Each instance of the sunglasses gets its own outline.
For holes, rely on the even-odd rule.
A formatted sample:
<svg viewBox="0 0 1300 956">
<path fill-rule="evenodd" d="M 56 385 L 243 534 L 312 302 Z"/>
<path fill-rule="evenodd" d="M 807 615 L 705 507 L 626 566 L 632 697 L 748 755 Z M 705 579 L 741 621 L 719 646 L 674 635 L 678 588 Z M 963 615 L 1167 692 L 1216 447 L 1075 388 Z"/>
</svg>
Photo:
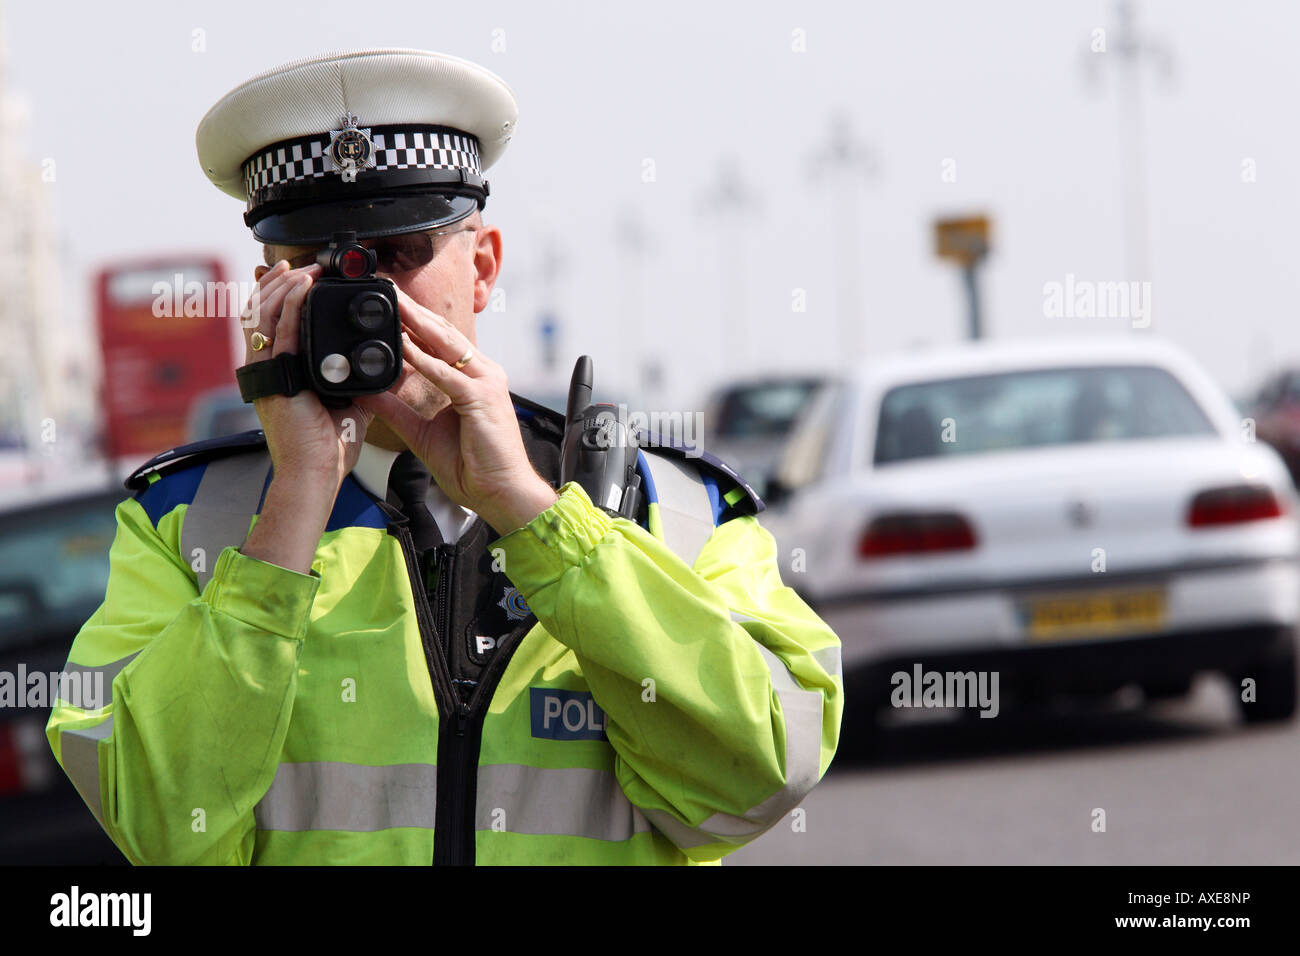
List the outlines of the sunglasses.
<svg viewBox="0 0 1300 956">
<path fill-rule="evenodd" d="M 451 230 L 433 230 L 372 239 L 359 240 L 361 245 L 374 251 L 376 255 L 376 271 L 380 273 L 400 274 L 416 270 L 430 263 L 450 244 L 448 240 L 451 236 L 478 230 L 473 225 Z M 288 260 L 291 268 L 300 268 L 314 264 L 317 260 L 318 253 L 327 246 L 322 245 L 298 254 Z"/>
</svg>

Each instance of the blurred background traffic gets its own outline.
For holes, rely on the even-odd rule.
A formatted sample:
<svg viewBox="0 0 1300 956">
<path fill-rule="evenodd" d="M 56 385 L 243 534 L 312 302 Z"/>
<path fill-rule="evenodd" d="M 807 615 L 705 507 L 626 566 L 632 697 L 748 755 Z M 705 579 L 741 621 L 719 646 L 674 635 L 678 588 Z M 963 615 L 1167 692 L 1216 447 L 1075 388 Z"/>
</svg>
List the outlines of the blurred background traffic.
<svg viewBox="0 0 1300 956">
<path fill-rule="evenodd" d="M 129 19 L 113 5 L 62 14 L 41 5 L 0 4 L 0 330 L 0 673 L 58 670 L 76 631 L 102 599 L 122 477 L 165 448 L 258 427 L 231 382 L 243 351 L 237 322 L 262 253 L 239 220 L 240 206 L 210 187 L 194 158 L 193 132 L 205 109 L 232 86 L 264 68 L 326 50 L 391 45 L 439 49 L 483 63 L 514 87 L 521 125 L 492 179 L 485 219 L 504 231 L 504 274 L 478 324 L 478 345 L 507 368 L 514 392 L 560 408 L 574 358 L 593 355 L 597 398 L 681 423 L 764 494 L 783 576 L 842 636 L 848 701 L 840 756 L 799 820 L 732 856 L 732 862 L 1298 862 L 1300 840 L 1277 838 L 1296 784 L 1295 629 L 1300 613 L 1296 478 L 1300 473 L 1300 345 L 1294 333 L 1297 133 L 1281 107 L 1299 72 L 1290 41 L 1300 13 L 1260 2 L 883 3 L 499 4 L 447 9 L 398 0 L 377 10 L 330 2 L 306 18 L 291 6 L 140 4 Z M 49 754 L 44 710 L 0 701 L 0 862 L 121 862 Z M 997 710 L 900 704 L 896 674 L 997 673 Z M 1111 808 L 1112 830 L 1094 828 L 1096 808 Z"/>
</svg>

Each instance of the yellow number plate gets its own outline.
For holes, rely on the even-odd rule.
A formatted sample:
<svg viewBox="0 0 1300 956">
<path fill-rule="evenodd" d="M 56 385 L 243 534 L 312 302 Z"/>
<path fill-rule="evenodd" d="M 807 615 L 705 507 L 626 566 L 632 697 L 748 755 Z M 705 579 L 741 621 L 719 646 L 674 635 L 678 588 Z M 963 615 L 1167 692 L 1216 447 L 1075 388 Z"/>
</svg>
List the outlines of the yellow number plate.
<svg viewBox="0 0 1300 956">
<path fill-rule="evenodd" d="M 1030 640 L 1050 640 L 1131 634 L 1159 630 L 1165 619 L 1165 593 L 1161 588 L 1123 591 L 1107 591 L 1047 597 L 1030 600 L 1024 605 L 1026 628 Z"/>
</svg>

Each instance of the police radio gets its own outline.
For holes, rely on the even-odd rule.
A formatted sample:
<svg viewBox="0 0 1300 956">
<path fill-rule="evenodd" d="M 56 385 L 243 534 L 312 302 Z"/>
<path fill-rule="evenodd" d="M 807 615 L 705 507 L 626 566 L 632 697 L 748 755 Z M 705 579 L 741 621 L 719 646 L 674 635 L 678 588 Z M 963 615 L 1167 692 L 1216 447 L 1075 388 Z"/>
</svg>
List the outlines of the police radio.
<svg viewBox="0 0 1300 956">
<path fill-rule="evenodd" d="M 355 397 L 385 391 L 397 381 L 401 370 L 401 328 L 395 287 L 390 280 L 376 277 L 376 253 L 357 243 L 355 232 L 338 232 L 316 258 L 323 271 L 308 293 L 301 317 L 300 352 L 295 355 L 283 353 L 270 360 L 250 363 L 237 369 L 236 376 L 243 400 L 248 403 L 271 394 L 294 395 L 305 388 L 315 392 L 326 407 L 346 408 Z"/>
<path fill-rule="evenodd" d="M 640 477 L 636 470 L 638 450 L 635 438 L 617 407 L 607 403 L 592 403 L 593 361 L 585 354 L 577 360 L 572 377 L 566 408 L 566 426 L 561 447 L 560 485 L 576 480 L 594 504 L 612 516 L 634 520 L 640 501 Z"/>
</svg>

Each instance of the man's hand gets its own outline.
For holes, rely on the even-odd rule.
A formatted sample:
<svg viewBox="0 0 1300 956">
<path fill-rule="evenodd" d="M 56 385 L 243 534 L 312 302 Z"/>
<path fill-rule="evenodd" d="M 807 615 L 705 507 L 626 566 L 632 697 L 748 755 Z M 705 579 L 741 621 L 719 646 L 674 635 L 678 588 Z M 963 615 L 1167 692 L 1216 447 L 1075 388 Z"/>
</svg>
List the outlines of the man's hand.
<svg viewBox="0 0 1300 956">
<path fill-rule="evenodd" d="M 272 395 L 252 403 L 262 424 L 277 476 L 281 474 L 304 478 L 315 483 L 332 480 L 334 491 L 356 463 L 367 426 L 374 415 L 354 405 L 343 409 L 327 409 L 313 391 L 304 390 L 293 396 Z M 260 275 L 257 287 L 241 322 L 246 340 L 246 363 L 265 361 L 285 353 L 298 353 L 301 310 L 313 281 L 322 271 L 319 264 L 292 270 L 283 259 Z M 250 340 L 256 330 L 274 341 L 270 347 L 254 352 Z"/>
<path fill-rule="evenodd" d="M 312 391 L 304 390 L 293 396 L 266 396 L 253 403 L 264 432 L 275 472 L 258 521 L 241 550 L 246 555 L 302 573 L 308 573 L 341 483 L 357 461 L 372 413 L 355 405 L 342 409 L 327 409 Z M 283 259 L 270 269 L 259 268 L 258 285 L 241 321 L 246 343 L 246 362 L 266 361 L 283 353 L 298 353 L 301 310 L 313 280 L 322 273 L 318 264 L 292 271 Z M 255 351 L 251 346 L 251 335 L 257 331 L 273 340 L 271 347 Z"/>
<path fill-rule="evenodd" d="M 501 536 L 526 524 L 557 501 L 556 492 L 536 473 L 527 457 L 503 368 L 478 350 L 449 320 L 425 308 L 399 289 L 399 309 L 403 325 L 403 373 L 421 375 L 449 398 L 452 403 L 427 419 L 391 391 L 359 398 L 357 403 L 385 421 L 430 471 L 440 488 L 455 502 L 480 514 Z M 459 370 L 452 366 L 473 349 L 473 359 Z"/>
</svg>

